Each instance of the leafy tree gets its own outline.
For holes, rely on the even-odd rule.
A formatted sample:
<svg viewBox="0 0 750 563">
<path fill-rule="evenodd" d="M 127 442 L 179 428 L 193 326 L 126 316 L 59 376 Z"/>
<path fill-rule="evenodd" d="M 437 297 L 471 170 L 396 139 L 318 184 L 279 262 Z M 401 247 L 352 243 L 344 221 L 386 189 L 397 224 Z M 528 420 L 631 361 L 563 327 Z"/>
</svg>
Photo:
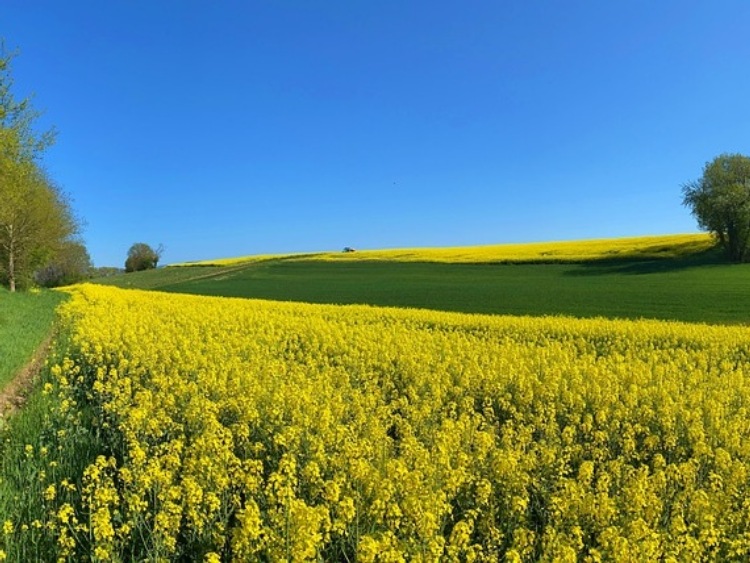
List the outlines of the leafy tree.
<svg viewBox="0 0 750 563">
<path fill-rule="evenodd" d="M 91 277 L 93 268 L 89 253 L 84 245 L 80 242 L 71 240 L 64 243 L 61 249 L 51 261 L 43 268 L 34 273 L 35 282 L 45 287 L 56 287 L 80 282 Z"/>
<path fill-rule="evenodd" d="M 684 204 L 690 207 L 701 228 L 714 233 L 732 261 L 745 262 L 750 260 L 750 157 L 739 154 L 722 154 L 705 165 L 702 177 L 683 186 Z"/>
<path fill-rule="evenodd" d="M 6 55 L 0 42 L 0 273 L 12 292 L 16 290 L 16 284 L 29 282 L 34 271 L 48 263 L 63 246 L 78 230 L 78 225 L 67 199 L 45 174 L 38 162 L 41 152 L 53 142 L 54 132 L 37 133 L 32 126 L 39 114 L 32 109 L 29 97 L 19 102 L 12 96 L 11 88 L 13 83 L 10 71 L 11 55 Z"/>
<path fill-rule="evenodd" d="M 155 250 L 146 243 L 134 243 L 128 251 L 128 255 L 125 264 L 125 272 L 133 272 L 156 268 L 164 248 L 161 245 Z"/>
<path fill-rule="evenodd" d="M 15 291 L 18 281 L 23 285 L 30 280 L 33 272 L 47 263 L 63 248 L 66 241 L 77 232 L 78 226 L 64 194 L 54 186 L 35 164 L 29 162 L 9 163 L 0 158 L 0 251 L 0 258 L 4 275 L 11 291 Z"/>
</svg>

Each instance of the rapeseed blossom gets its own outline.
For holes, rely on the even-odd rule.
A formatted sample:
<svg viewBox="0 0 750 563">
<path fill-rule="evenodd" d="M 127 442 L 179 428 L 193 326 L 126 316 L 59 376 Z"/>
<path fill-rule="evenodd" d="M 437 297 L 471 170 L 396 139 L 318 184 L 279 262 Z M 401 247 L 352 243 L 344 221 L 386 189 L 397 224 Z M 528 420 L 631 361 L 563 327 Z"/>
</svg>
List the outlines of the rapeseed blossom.
<svg viewBox="0 0 750 563">
<path fill-rule="evenodd" d="M 746 328 L 645 321 L 484 316 L 353 306 L 342 307 L 175 295 L 85 285 L 75 288 L 60 313 L 72 332 L 68 353 L 55 368 L 62 415 L 73 416 L 84 400 L 97 414 L 97 424 L 113 450 L 96 458 L 85 471 L 80 487 L 79 514 L 70 504 L 70 481 L 43 489 L 55 513 L 61 552 L 67 557 L 176 559 L 186 554 L 202 560 L 520 561 L 545 560 L 620 561 L 749 559 L 750 551 L 750 336 Z"/>
</svg>

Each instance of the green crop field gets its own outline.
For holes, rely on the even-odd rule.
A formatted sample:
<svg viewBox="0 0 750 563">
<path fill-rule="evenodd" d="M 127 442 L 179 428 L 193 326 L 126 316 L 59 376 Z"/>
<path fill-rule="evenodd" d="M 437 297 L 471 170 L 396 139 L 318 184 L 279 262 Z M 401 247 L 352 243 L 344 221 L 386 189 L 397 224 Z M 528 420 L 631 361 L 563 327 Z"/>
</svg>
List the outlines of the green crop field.
<svg viewBox="0 0 750 563">
<path fill-rule="evenodd" d="M 32 357 L 33 353 L 50 331 L 54 317 L 54 310 L 64 297 L 63 293 L 48 291 L 33 293 L 12 293 L 0 288 L 0 389 L 2 389 L 18 370 Z"/>
<path fill-rule="evenodd" d="M 727 264 L 717 251 L 702 249 L 691 254 L 668 253 L 666 258 L 591 259 L 574 262 L 526 263 L 470 263 L 414 262 L 390 260 L 331 260 L 312 257 L 272 257 L 264 260 L 229 266 L 180 266 L 107 278 L 101 282 L 120 286 L 206 295 L 256 298 L 317 303 L 362 304 L 419 308 L 476 313 L 527 315 L 568 315 L 580 317 L 648 318 L 717 323 L 750 323 L 750 265 Z"/>
</svg>

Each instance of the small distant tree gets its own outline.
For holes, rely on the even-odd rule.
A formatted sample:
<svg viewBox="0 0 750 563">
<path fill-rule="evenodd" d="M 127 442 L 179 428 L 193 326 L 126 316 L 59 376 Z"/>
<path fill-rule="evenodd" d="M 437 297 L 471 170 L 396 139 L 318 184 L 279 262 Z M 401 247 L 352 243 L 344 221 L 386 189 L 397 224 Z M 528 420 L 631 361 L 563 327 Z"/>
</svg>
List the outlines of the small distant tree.
<svg viewBox="0 0 750 563">
<path fill-rule="evenodd" d="M 130 247 L 125 264 L 125 271 L 130 272 L 141 271 L 156 268 L 164 248 L 161 245 L 155 250 L 146 243 L 135 243 Z"/>
<path fill-rule="evenodd" d="M 722 154 L 704 166 L 702 178 L 683 185 L 684 204 L 690 208 L 701 229 L 713 232 L 731 260 L 737 262 L 746 262 L 750 260 L 750 157 L 739 154 Z"/>
</svg>

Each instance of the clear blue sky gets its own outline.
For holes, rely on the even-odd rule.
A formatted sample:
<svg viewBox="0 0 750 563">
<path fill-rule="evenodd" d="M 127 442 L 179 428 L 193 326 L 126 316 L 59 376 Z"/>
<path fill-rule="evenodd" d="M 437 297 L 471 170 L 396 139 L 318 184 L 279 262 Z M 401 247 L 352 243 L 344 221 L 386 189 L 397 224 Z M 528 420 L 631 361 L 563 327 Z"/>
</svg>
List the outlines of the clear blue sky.
<svg viewBox="0 0 750 563">
<path fill-rule="evenodd" d="M 14 64 L 17 97 L 33 92 L 35 107 L 44 110 L 43 125 L 54 124 L 60 134 L 43 161 L 53 177 L 72 197 L 76 211 L 86 222 L 84 237 L 96 266 L 121 265 L 132 242 L 164 243 L 164 263 L 260 253 L 416 246 L 443 246 L 693 232 L 697 224 L 681 204 L 680 184 L 699 177 L 706 162 L 724 151 L 750 154 L 750 4 L 747 0 L 497 1 L 378 1 L 3 0 L 0 10 L 0 36 L 20 53 Z"/>
</svg>

